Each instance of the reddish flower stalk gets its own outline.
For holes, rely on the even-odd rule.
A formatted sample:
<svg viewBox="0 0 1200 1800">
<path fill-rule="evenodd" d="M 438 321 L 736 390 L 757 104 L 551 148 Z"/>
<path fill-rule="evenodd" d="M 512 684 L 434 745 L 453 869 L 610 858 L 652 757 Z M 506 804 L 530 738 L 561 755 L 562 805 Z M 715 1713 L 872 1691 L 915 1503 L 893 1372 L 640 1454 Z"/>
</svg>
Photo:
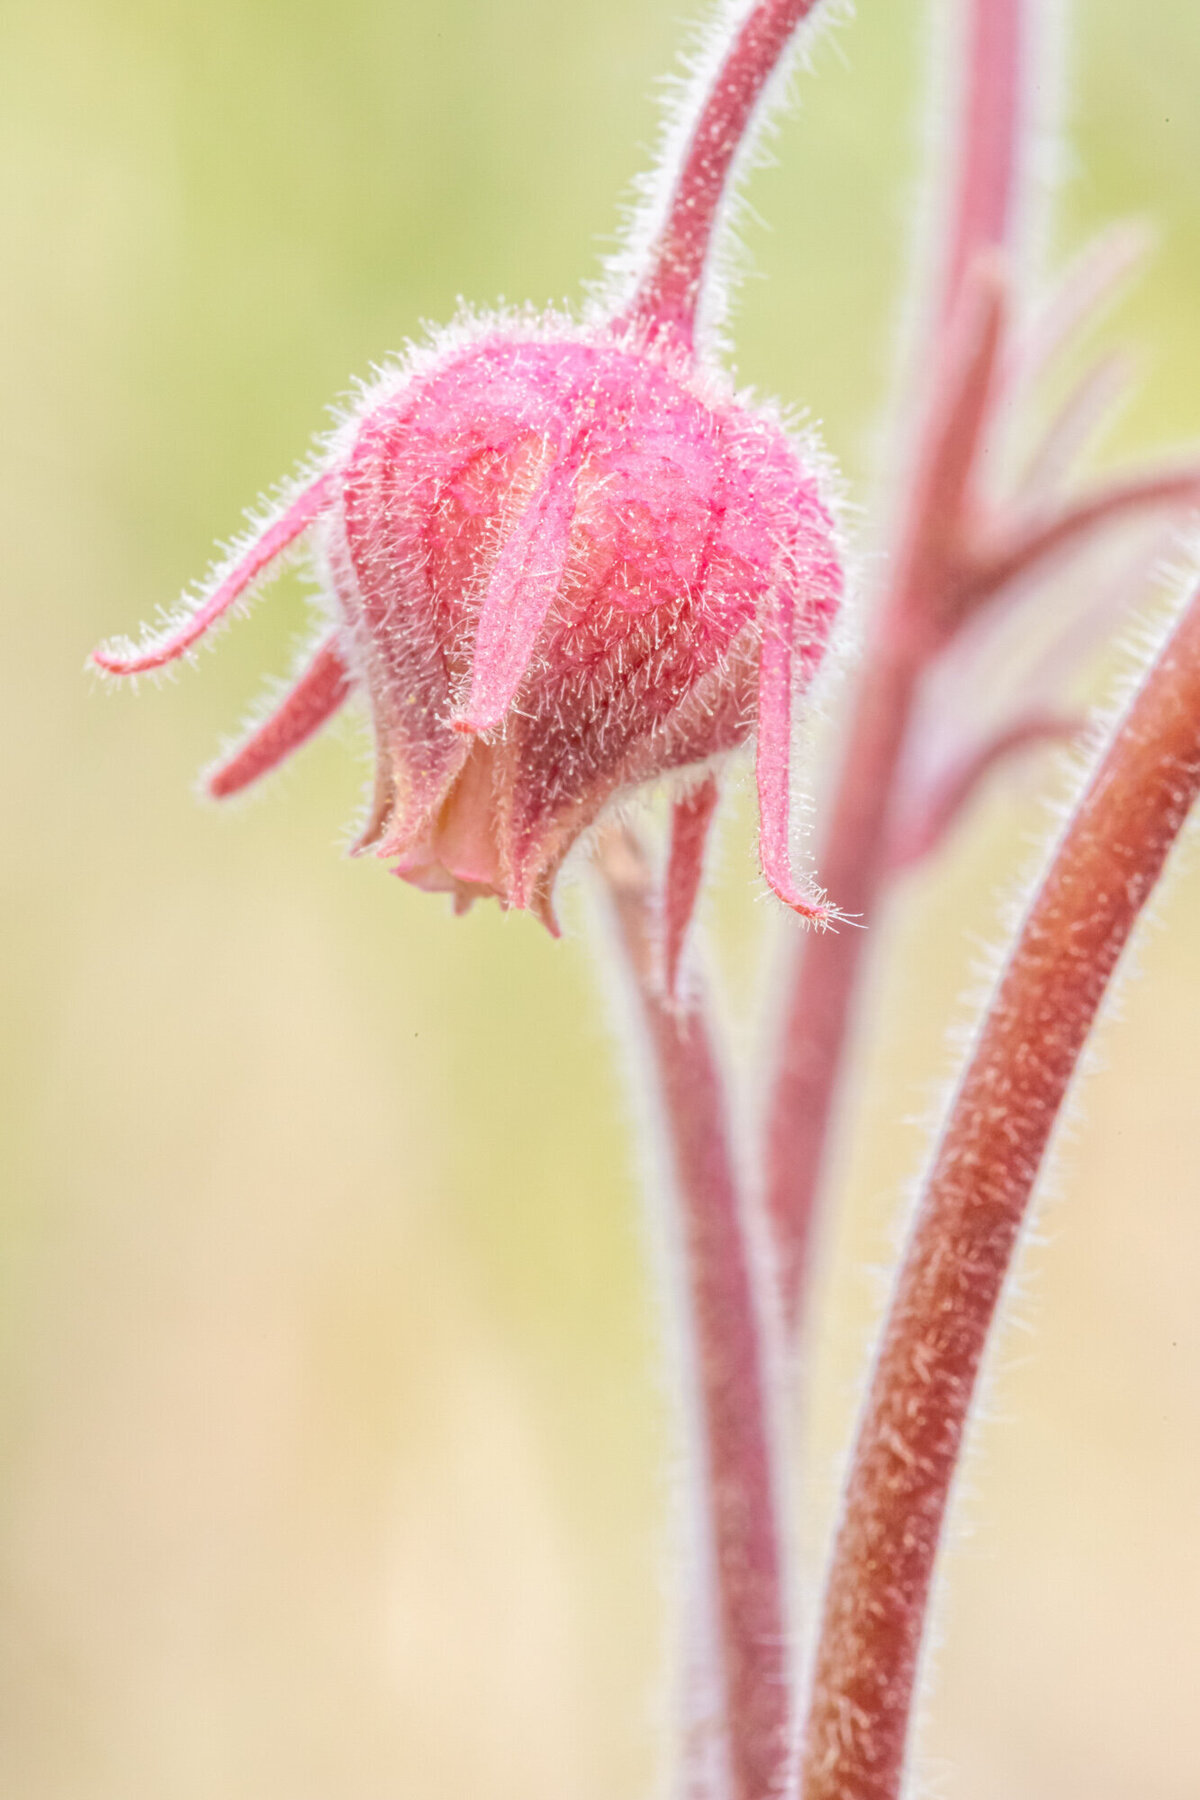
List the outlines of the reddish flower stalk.
<svg viewBox="0 0 1200 1800">
<path fill-rule="evenodd" d="M 730 1800 L 766 1800 L 786 1791 L 793 1722 L 792 1668 L 785 1614 L 785 1572 L 776 1503 L 778 1476 L 763 1315 L 730 1148 L 726 1101 L 704 1001 L 695 984 L 674 993 L 663 984 L 663 915 L 679 909 L 656 901 L 645 856 L 631 832 L 611 830 L 604 840 L 598 859 L 615 915 L 623 960 L 633 982 L 654 1065 L 675 1178 L 690 1316 L 686 1322 L 696 1375 L 705 1464 L 699 1482 L 716 1584 L 718 1688 Z M 685 817 L 680 830 L 686 862 L 695 842 L 694 817 Z M 695 1792 L 690 1771 L 685 1771 L 684 1792 Z"/>
<path fill-rule="evenodd" d="M 825 1604 L 804 1757 L 804 1800 L 891 1800 L 899 1792 L 912 1696 L 940 1531 L 985 1343 L 1039 1168 L 1077 1062 L 1126 941 L 1200 788 L 1200 595 L 1197 591 L 1105 753 L 1040 885 L 988 1013 L 933 1162 L 891 1308 L 853 1463 Z"/>
<path fill-rule="evenodd" d="M 628 311 L 629 320 L 652 331 L 671 332 L 690 350 L 720 208 L 727 199 L 734 163 L 747 144 L 756 108 L 799 23 L 811 12 L 817 0 L 762 0 L 751 10 L 726 53 L 689 140 L 664 221 L 652 247 L 649 264 Z"/>
</svg>

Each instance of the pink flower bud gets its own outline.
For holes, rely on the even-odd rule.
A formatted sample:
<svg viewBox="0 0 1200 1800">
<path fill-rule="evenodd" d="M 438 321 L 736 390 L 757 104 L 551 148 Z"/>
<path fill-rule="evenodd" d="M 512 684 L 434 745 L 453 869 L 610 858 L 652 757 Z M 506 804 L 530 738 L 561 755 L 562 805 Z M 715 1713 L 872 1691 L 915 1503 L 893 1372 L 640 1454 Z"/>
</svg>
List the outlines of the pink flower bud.
<svg viewBox="0 0 1200 1800">
<path fill-rule="evenodd" d="M 780 896 L 803 911 L 820 911 L 794 887 L 787 861 L 788 743 L 793 693 L 806 683 L 824 648 L 842 588 L 832 523 L 797 449 L 775 420 L 740 403 L 687 355 L 611 330 L 586 331 L 555 318 L 478 325 L 372 392 L 338 435 L 325 472 L 265 529 L 182 628 L 140 655 L 97 654 L 102 667 L 127 673 L 158 666 L 185 651 L 304 530 L 315 533 L 340 625 L 275 716 L 209 780 L 214 794 L 235 792 L 289 754 L 359 685 L 369 699 L 378 753 L 375 801 L 357 848 L 373 848 L 416 886 L 453 892 L 458 910 L 484 894 L 535 912 L 553 929 L 552 884 L 567 850 L 612 799 L 655 777 L 700 766 L 745 742 L 758 724 L 764 871 Z"/>
<path fill-rule="evenodd" d="M 780 631 L 774 598 L 783 590 L 801 597 L 791 643 L 807 670 L 822 650 L 839 591 L 829 520 L 793 447 L 777 425 L 742 408 L 687 369 L 627 344 L 551 322 L 536 332 L 491 327 L 375 400 L 354 425 L 328 528 L 349 637 L 372 703 L 379 749 L 379 789 L 367 840 L 418 885 L 452 890 L 460 904 L 481 892 L 538 912 L 549 924 L 552 880 L 568 848 L 612 797 L 650 778 L 703 762 L 742 743 L 754 727 L 762 635 Z"/>
</svg>

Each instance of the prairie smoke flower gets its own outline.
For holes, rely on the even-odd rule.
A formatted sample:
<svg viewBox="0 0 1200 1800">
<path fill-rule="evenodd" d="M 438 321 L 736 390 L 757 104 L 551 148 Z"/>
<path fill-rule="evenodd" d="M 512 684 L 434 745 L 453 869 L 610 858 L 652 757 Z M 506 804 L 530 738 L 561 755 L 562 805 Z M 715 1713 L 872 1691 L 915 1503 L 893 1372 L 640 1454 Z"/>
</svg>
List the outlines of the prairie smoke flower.
<svg viewBox="0 0 1200 1800">
<path fill-rule="evenodd" d="M 184 654 L 303 538 L 307 542 L 332 623 L 280 707 L 207 777 L 211 794 L 225 798 L 257 780 L 313 735 L 356 690 L 366 697 L 376 737 L 376 790 L 357 849 L 372 849 L 414 885 L 451 892 L 459 912 L 483 895 L 535 912 L 554 931 L 553 884 L 566 852 L 612 800 L 658 777 L 681 774 L 685 787 L 756 731 L 761 863 L 771 889 L 800 914 L 827 923 L 833 911 L 795 880 L 788 852 L 791 715 L 824 650 L 843 586 L 833 523 L 819 491 L 811 450 L 802 451 L 769 411 L 746 404 L 692 343 L 700 274 L 725 174 L 758 90 L 735 93 L 740 109 L 715 152 L 702 144 L 702 205 L 686 193 L 687 163 L 675 199 L 688 213 L 684 236 L 668 221 L 635 304 L 586 326 L 549 312 L 465 319 L 367 391 L 319 456 L 317 464 L 169 631 L 142 646 L 105 646 L 93 656 L 100 669 L 125 676 L 159 668 Z M 805 7 L 792 3 L 774 11 L 781 46 Z M 753 41 L 754 83 L 766 78 L 763 45 Z"/>
</svg>

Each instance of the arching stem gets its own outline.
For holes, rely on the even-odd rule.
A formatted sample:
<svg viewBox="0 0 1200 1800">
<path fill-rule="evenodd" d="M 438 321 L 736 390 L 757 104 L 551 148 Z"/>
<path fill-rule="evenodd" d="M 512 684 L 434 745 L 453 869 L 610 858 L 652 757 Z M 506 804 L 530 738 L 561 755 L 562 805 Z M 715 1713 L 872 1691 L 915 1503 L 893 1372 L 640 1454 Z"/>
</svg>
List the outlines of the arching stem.
<svg viewBox="0 0 1200 1800">
<path fill-rule="evenodd" d="M 895 1800 L 900 1790 L 913 1692 L 940 1532 L 987 1337 L 1041 1162 L 1079 1057 L 1122 950 L 1200 788 L 1200 593 L 1196 594 L 1126 715 L 1050 863 L 993 999 L 933 1162 L 891 1308 L 855 1455 L 826 1598 L 804 1754 L 804 1800 Z"/>
<path fill-rule="evenodd" d="M 648 265 L 625 316 L 625 321 L 653 332 L 663 331 L 690 349 L 694 340 L 697 315 L 716 228 L 736 161 L 746 146 L 764 90 L 782 58 L 796 28 L 814 7 L 817 0 L 757 0 L 733 40 L 717 71 L 688 142 L 670 196 L 665 220 L 651 247 Z"/>
</svg>

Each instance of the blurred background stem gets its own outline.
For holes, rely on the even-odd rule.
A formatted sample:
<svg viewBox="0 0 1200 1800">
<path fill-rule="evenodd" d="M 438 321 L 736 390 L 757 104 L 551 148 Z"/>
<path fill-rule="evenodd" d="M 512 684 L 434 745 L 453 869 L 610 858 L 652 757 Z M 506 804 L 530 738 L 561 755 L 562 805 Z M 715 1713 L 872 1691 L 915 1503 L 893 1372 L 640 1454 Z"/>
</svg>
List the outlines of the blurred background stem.
<svg viewBox="0 0 1200 1800">
<path fill-rule="evenodd" d="M 859 989 L 871 953 L 888 862 L 887 828 L 919 681 L 938 645 L 936 625 L 957 572 L 954 563 L 975 453 L 984 424 L 991 367 L 982 368 L 968 310 L 975 302 L 968 276 L 1007 241 L 1013 215 L 1022 97 L 1026 0 L 968 0 L 954 106 L 954 135 L 943 150 L 956 174 L 945 249 L 938 248 L 944 292 L 922 349 L 930 379 L 910 384 L 919 409 L 910 437 L 913 472 L 902 499 L 890 578 L 867 624 L 841 765 L 816 865 L 836 906 L 867 929 L 797 936 L 767 1122 L 765 1153 L 766 1204 L 776 1240 L 785 1317 L 792 1332 L 799 1320 L 817 1202 L 840 1098 Z"/>
</svg>

